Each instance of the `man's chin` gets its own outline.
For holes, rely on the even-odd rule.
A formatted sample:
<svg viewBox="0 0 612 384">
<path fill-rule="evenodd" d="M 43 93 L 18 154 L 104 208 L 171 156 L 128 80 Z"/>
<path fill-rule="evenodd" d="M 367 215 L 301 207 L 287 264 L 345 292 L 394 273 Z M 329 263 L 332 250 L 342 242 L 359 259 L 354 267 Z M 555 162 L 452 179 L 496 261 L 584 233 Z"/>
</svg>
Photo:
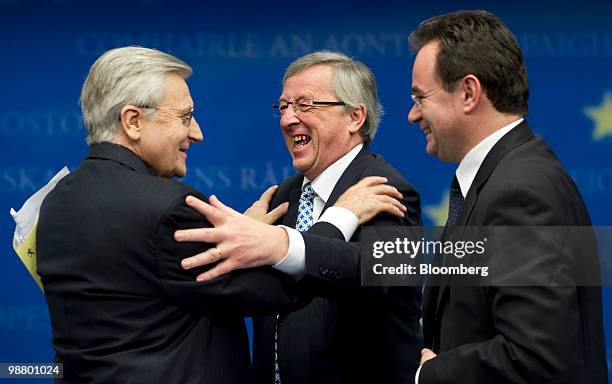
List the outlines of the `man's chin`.
<svg viewBox="0 0 612 384">
<path fill-rule="evenodd" d="M 433 143 L 427 143 L 426 148 L 426 153 L 431 156 L 438 157 L 438 150 L 437 146 L 433 145 L 431 144 Z"/>
<path fill-rule="evenodd" d="M 187 172 L 187 171 L 186 167 L 182 168 L 178 168 L 174 170 L 173 175 L 174 177 L 178 178 L 182 178 L 186 176 Z"/>
<path fill-rule="evenodd" d="M 309 170 L 310 168 L 303 159 L 295 159 L 294 157 L 292 165 L 298 171 L 303 174 Z"/>
</svg>

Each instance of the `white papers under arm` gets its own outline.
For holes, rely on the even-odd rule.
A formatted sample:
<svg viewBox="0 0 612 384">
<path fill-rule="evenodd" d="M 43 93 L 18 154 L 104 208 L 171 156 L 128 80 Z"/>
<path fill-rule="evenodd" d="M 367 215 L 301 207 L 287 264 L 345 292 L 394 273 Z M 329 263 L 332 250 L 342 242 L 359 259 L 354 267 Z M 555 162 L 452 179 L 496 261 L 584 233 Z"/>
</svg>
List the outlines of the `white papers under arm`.
<svg viewBox="0 0 612 384">
<path fill-rule="evenodd" d="M 63 177 L 70 173 L 66 165 L 44 186 L 27 199 L 21 208 L 17 212 L 11 207 L 10 213 L 16 224 L 13 240 L 13 247 L 23 263 L 39 286 L 42 290 L 42 285 L 39 277 L 36 272 L 36 251 L 35 236 L 40 208 L 43 201 L 47 195 Z"/>
</svg>

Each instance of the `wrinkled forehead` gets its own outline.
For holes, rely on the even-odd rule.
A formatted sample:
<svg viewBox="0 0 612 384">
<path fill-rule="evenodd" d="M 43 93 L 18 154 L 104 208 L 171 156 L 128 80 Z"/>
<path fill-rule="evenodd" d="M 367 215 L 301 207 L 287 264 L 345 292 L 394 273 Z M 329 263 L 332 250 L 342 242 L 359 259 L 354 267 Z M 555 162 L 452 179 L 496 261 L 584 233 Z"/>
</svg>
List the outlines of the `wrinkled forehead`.
<svg viewBox="0 0 612 384">
<path fill-rule="evenodd" d="M 330 96 L 334 95 L 332 88 L 332 82 L 333 68 L 329 65 L 316 65 L 305 69 L 287 78 L 284 83 L 282 93 L 278 100 L 292 100 L 300 98 L 314 98 L 324 96 Z"/>
<path fill-rule="evenodd" d="M 179 75 L 174 73 L 171 73 L 166 75 L 165 79 L 163 96 L 160 105 L 171 106 L 169 107 L 180 109 L 188 109 L 193 108 L 193 101 L 190 94 L 189 88 L 184 78 Z"/>
</svg>

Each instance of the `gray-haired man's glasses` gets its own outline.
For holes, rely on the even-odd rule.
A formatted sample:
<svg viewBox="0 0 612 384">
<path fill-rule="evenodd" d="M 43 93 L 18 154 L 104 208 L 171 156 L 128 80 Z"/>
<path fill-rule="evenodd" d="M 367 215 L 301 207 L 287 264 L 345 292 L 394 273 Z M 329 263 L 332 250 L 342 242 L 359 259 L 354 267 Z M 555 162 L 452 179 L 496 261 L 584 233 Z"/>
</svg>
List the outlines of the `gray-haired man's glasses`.
<svg viewBox="0 0 612 384">
<path fill-rule="evenodd" d="M 160 107 L 141 106 L 142 108 L 147 109 L 152 111 L 156 110 L 167 113 L 175 117 L 179 118 L 184 126 L 189 127 L 193 118 L 194 108 L 190 108 L 186 113 L 185 110 Z M 173 112 L 180 112 L 177 114 Z"/>
<path fill-rule="evenodd" d="M 343 102 L 339 101 L 316 101 L 308 99 L 300 99 L 292 101 L 281 101 L 272 105 L 274 112 L 274 117 L 281 117 L 287 110 L 290 105 L 296 114 L 301 114 L 313 111 L 317 109 L 332 106 L 342 106 L 347 105 Z"/>
</svg>

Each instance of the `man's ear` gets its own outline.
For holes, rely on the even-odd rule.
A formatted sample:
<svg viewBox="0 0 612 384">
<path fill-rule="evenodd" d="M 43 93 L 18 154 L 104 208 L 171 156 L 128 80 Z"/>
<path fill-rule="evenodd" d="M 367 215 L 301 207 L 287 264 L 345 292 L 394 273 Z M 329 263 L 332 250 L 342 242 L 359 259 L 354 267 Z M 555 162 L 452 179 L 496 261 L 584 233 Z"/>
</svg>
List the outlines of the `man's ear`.
<svg viewBox="0 0 612 384">
<path fill-rule="evenodd" d="M 483 92 L 481 84 L 479 80 L 476 76 L 470 74 L 465 76 L 461 82 L 459 87 L 462 87 L 462 91 L 463 98 L 462 102 L 464 111 L 465 113 L 469 113 L 473 111 L 478 105 L 482 96 L 482 92 Z"/>
<path fill-rule="evenodd" d="M 358 107 L 350 108 L 348 115 L 350 119 L 349 132 L 352 133 L 357 133 L 363 126 L 365 122 L 367 115 L 367 110 L 364 105 L 360 104 Z"/>
<path fill-rule="evenodd" d="M 122 108 L 120 115 L 121 128 L 126 137 L 131 141 L 135 142 L 139 140 L 141 136 L 142 130 L 141 117 L 143 116 L 142 112 L 142 108 L 137 107 L 133 105 L 127 105 Z"/>
</svg>

